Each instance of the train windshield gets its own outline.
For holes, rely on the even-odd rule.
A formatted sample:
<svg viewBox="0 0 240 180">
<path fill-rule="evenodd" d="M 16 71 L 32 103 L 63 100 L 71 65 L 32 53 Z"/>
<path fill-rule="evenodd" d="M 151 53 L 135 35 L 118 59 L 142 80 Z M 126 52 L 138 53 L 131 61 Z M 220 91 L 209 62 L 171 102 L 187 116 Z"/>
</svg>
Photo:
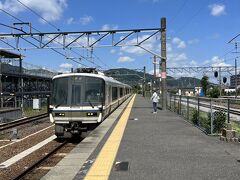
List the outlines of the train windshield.
<svg viewBox="0 0 240 180">
<path fill-rule="evenodd" d="M 52 104 L 56 106 L 95 106 L 102 105 L 104 101 L 103 95 L 104 89 L 104 81 L 101 79 L 93 77 L 74 76 L 72 77 L 67 77 L 56 79 L 54 79 L 53 83 Z"/>
<path fill-rule="evenodd" d="M 52 100 L 52 104 L 56 106 L 64 106 L 69 105 L 68 102 L 68 83 L 69 81 L 67 77 L 64 78 L 56 79 L 53 81 L 53 87 Z"/>
</svg>

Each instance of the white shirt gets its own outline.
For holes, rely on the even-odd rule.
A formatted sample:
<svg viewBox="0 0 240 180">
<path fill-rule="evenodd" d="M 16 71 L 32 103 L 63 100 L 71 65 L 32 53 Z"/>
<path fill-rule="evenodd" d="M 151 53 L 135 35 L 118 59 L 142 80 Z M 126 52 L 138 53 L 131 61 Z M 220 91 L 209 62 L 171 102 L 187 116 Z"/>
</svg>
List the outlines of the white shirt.
<svg viewBox="0 0 240 180">
<path fill-rule="evenodd" d="M 152 101 L 157 103 L 159 101 L 159 97 L 156 92 L 154 92 L 151 98 Z"/>
</svg>

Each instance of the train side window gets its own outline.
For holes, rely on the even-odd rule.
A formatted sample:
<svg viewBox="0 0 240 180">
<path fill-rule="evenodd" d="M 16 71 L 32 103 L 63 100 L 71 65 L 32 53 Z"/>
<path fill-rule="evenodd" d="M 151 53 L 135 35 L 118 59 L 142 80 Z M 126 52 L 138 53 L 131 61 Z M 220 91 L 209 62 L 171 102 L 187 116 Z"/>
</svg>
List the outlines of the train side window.
<svg viewBox="0 0 240 180">
<path fill-rule="evenodd" d="M 120 88 L 120 97 L 124 96 L 123 95 L 123 88 Z"/>
<path fill-rule="evenodd" d="M 112 101 L 114 101 L 118 99 L 118 88 L 116 87 L 112 87 Z"/>
<path fill-rule="evenodd" d="M 111 96 L 112 98 L 111 93 L 111 86 L 109 86 L 108 91 L 108 102 L 110 105 L 111 101 Z"/>
<path fill-rule="evenodd" d="M 100 105 L 105 103 L 105 98 L 103 97 L 104 93 L 104 85 L 103 80 L 98 78 L 86 77 L 85 82 L 84 99 L 84 104 L 87 105 L 92 105 L 90 104 L 96 105 Z"/>
</svg>

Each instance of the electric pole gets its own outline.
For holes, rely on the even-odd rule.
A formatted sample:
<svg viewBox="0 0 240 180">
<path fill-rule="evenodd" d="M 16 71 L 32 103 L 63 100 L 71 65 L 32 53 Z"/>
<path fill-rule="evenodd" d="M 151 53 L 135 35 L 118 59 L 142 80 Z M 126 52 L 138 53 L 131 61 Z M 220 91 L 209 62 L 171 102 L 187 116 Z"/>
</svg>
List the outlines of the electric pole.
<svg viewBox="0 0 240 180">
<path fill-rule="evenodd" d="M 237 58 L 235 58 L 235 98 L 237 98 L 237 85 L 238 81 L 237 74 Z M 235 45 L 236 54 L 237 52 L 238 54 L 237 50 L 238 46 L 236 42 Z"/>
<path fill-rule="evenodd" d="M 222 88 L 221 75 L 221 67 L 219 67 L 219 79 L 220 93 L 220 98 L 222 94 Z"/>
<path fill-rule="evenodd" d="M 146 75 L 146 69 L 145 65 L 143 69 L 144 73 L 143 84 L 143 89 L 142 87 L 143 93 L 143 97 L 145 97 L 145 89 Z"/>
<path fill-rule="evenodd" d="M 237 79 L 238 81 L 237 76 L 237 58 L 235 58 L 235 80 L 234 78 L 235 82 L 235 98 L 237 98 L 237 81 L 238 83 Z"/>
<path fill-rule="evenodd" d="M 156 62 L 157 64 L 156 60 L 156 56 L 153 57 L 154 61 L 153 60 L 154 67 L 154 71 L 153 84 L 154 88 L 153 86 L 154 90 L 156 87 Z"/>
<path fill-rule="evenodd" d="M 165 18 L 161 18 L 161 58 L 161 85 L 162 101 L 162 110 L 166 110 L 167 108 L 167 87 L 166 80 L 167 76 L 166 71 L 166 18 L 164 17 Z"/>
</svg>

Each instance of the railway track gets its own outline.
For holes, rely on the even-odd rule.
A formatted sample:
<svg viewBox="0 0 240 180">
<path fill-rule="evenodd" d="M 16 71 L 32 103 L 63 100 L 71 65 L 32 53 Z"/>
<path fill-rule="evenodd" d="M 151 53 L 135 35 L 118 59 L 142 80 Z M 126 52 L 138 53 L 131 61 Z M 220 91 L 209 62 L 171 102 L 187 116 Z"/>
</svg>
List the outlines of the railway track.
<svg viewBox="0 0 240 180">
<path fill-rule="evenodd" d="M 31 122 L 44 118 L 48 117 L 48 113 L 43 113 L 45 114 L 41 114 L 36 116 L 26 118 L 13 121 L 6 123 L 0 124 L 0 131 L 1 131 L 15 127 L 21 125 Z"/>
<path fill-rule="evenodd" d="M 226 112 L 228 111 L 227 107 L 221 107 L 214 105 L 212 105 L 212 107 L 214 110 L 218 110 Z M 230 114 L 239 115 L 240 115 L 240 111 L 236 110 L 234 110 L 230 108 L 229 111 Z M 210 110 L 211 106 L 204 103 L 201 103 L 200 101 L 199 106 L 202 107 L 209 108 Z M 195 105 L 199 104 L 196 102 L 191 102 L 190 100 L 189 104 Z M 187 104 L 187 100 L 183 100 L 181 101 Z M 176 103 L 179 101 L 175 101 Z"/>
<path fill-rule="evenodd" d="M 60 149 L 64 147 L 64 146 L 69 143 L 66 141 L 65 141 L 61 143 L 60 142 L 58 146 L 45 153 L 45 155 L 40 158 L 34 163 L 25 169 L 20 173 L 16 175 L 13 179 L 16 180 L 18 180 L 24 177 L 25 176 L 38 166 L 45 161 L 54 154 Z"/>
</svg>

